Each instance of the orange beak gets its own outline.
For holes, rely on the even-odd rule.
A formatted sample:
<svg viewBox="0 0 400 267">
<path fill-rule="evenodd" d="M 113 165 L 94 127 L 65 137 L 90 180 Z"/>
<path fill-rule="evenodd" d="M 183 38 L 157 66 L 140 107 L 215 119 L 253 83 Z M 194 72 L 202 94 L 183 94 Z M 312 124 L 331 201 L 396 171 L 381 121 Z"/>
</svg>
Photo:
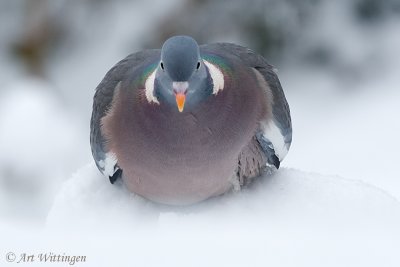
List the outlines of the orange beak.
<svg viewBox="0 0 400 267">
<path fill-rule="evenodd" d="M 176 101 L 179 112 L 182 112 L 183 111 L 186 97 L 187 96 L 183 93 L 176 93 Z"/>
</svg>

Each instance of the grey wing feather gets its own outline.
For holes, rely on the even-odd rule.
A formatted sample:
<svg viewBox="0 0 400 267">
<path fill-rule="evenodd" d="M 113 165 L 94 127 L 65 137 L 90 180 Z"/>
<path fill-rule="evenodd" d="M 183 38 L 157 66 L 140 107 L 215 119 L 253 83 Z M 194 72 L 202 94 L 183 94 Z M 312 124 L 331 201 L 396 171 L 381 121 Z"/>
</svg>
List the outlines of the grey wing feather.
<svg viewBox="0 0 400 267">
<path fill-rule="evenodd" d="M 218 51 L 218 54 L 221 54 L 229 58 L 233 57 L 239 60 L 247 66 L 255 69 L 262 75 L 269 86 L 273 96 L 273 102 L 272 106 L 273 120 L 283 137 L 287 150 L 289 149 L 292 139 L 292 126 L 289 106 L 277 75 L 273 67 L 266 61 L 264 57 L 254 52 L 248 48 L 234 44 L 228 43 L 217 43 L 215 44 L 205 45 L 203 49 L 210 51 Z M 278 168 L 280 162 L 275 154 L 273 147 L 272 140 L 268 140 L 261 130 L 256 135 L 257 139 L 264 151 L 267 155 L 270 163 Z"/>
<path fill-rule="evenodd" d="M 124 79 L 127 74 L 133 71 L 150 57 L 153 57 L 159 53 L 159 50 L 145 50 L 130 55 L 113 66 L 107 73 L 104 78 L 96 88 L 93 100 L 93 108 L 90 126 L 90 141 L 92 153 L 98 168 L 104 174 L 104 162 L 107 152 L 105 139 L 101 132 L 101 120 L 106 114 L 111 105 L 113 98 L 115 89 L 118 83 Z M 115 166 L 114 170 L 117 174 L 118 166 Z M 111 182 L 115 181 L 116 178 L 110 177 Z"/>
<path fill-rule="evenodd" d="M 276 124 L 279 128 L 284 138 L 284 140 L 288 147 L 289 148 L 292 141 L 292 128 L 290 112 L 289 106 L 288 104 L 282 88 L 279 80 L 272 66 L 268 65 L 263 67 L 255 67 L 263 76 L 269 85 L 273 95 L 274 100 L 273 103 L 273 109 L 272 109 L 274 117 L 273 119 Z"/>
</svg>

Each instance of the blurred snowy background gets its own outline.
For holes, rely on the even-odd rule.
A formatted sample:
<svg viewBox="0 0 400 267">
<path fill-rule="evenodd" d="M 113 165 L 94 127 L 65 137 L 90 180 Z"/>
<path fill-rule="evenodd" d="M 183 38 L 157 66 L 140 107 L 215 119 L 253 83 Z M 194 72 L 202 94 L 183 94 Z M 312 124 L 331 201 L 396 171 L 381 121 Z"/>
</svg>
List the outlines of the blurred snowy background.
<svg viewBox="0 0 400 267">
<path fill-rule="evenodd" d="M 0 235 L 0 265 L 3 265 L 3 254 L 14 246 L 20 249 L 25 236 L 37 236 L 27 229 L 58 229 L 66 224 L 96 224 L 111 217 L 124 218 L 123 230 L 141 222 L 157 224 L 162 237 L 158 244 L 162 256 L 153 260 L 155 266 L 165 265 L 172 247 L 164 251 L 160 246 L 173 238 L 185 244 L 194 239 L 203 240 L 194 244 L 193 251 L 200 251 L 206 243 L 221 267 L 221 255 L 214 251 L 222 247 L 226 255 L 231 250 L 243 251 L 243 244 L 234 245 L 239 239 L 249 243 L 259 240 L 252 253 L 243 253 L 249 266 L 261 266 L 263 249 L 269 250 L 273 262 L 312 266 L 305 255 L 308 239 L 312 263 L 329 266 L 327 251 L 336 251 L 334 242 L 324 250 L 319 249 L 323 238 L 318 236 L 329 231 L 312 229 L 297 235 L 271 230 L 292 220 L 297 222 L 299 209 L 312 217 L 325 209 L 331 211 L 329 218 L 344 216 L 350 223 L 375 218 L 383 219 L 360 234 L 354 243 L 339 242 L 335 231 L 329 234 L 328 240 L 335 240 L 345 253 L 332 257 L 337 260 L 344 256 L 348 264 L 340 266 L 360 266 L 351 250 L 370 241 L 377 246 L 365 248 L 363 255 L 375 255 L 375 261 L 364 257 L 363 266 L 400 266 L 397 258 L 385 257 L 390 251 L 398 254 L 400 226 L 389 228 L 390 222 L 400 222 L 400 176 L 398 167 L 400 143 L 400 0 L 303 0 L 213 1 L 209 0 L 101 1 L 1 0 L 0 5 Z M 112 65 L 130 53 L 146 48 L 159 48 L 164 40 L 174 34 L 190 34 L 200 43 L 223 41 L 245 45 L 262 54 L 276 67 L 291 108 L 294 132 L 292 146 L 280 172 L 272 178 L 260 182 L 261 192 L 249 190 L 241 194 L 222 198 L 220 203 L 209 203 L 191 210 L 163 211 L 106 183 L 90 165 L 78 170 L 92 161 L 89 145 L 89 122 L 94 89 Z M 141 242 L 131 243 L 132 250 L 139 251 L 142 243 L 149 248 L 154 240 L 143 232 L 134 234 Z M 199 227 L 206 227 L 210 236 L 224 237 L 227 241 L 208 242 L 208 236 L 198 232 Z M 222 213 L 237 222 L 225 228 L 227 220 L 217 220 L 216 215 Z M 143 266 L 152 255 L 147 249 L 141 256 Z M 259 221 L 270 231 L 242 232 L 260 227 Z M 116 262 L 93 261 L 100 256 L 93 252 L 92 261 L 108 266 Z M 116 235 L 111 234 L 106 238 L 117 247 Z M 27 249 L 35 246 L 34 241 L 23 242 Z M 384 233 L 370 233 L 380 229 L 395 229 Z M 186 247 L 184 260 L 194 252 Z M 213 266 L 203 261 L 197 261 L 198 266 Z M 48 250 L 55 248 L 46 243 L 42 247 Z M 249 215 L 250 221 L 236 220 Z M 238 256 L 236 264 L 240 266 L 242 258 Z M 176 231 L 177 225 L 183 225 L 183 230 Z M 96 235 L 92 240 L 104 240 Z M 111 224 L 110 231 L 118 227 Z M 211 224 L 215 219 L 217 226 Z"/>
</svg>

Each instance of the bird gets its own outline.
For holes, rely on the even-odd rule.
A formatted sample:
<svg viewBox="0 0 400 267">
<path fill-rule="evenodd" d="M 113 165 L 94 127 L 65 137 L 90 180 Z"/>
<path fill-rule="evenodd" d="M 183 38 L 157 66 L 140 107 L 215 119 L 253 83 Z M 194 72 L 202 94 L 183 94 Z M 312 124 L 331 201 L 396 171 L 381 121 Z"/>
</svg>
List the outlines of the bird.
<svg viewBox="0 0 400 267">
<path fill-rule="evenodd" d="M 241 188 L 265 173 L 276 171 L 289 150 L 292 140 L 292 125 L 289 107 L 275 68 L 266 61 L 264 57 L 246 47 L 231 43 L 216 43 L 200 45 L 190 36 L 180 35 L 171 37 L 164 42 L 161 49 L 147 49 L 131 54 L 110 69 L 95 90 L 90 128 L 90 141 L 92 154 L 98 170 L 113 184 L 119 179 L 132 192 L 156 203 L 181 206 L 194 204 Z"/>
</svg>

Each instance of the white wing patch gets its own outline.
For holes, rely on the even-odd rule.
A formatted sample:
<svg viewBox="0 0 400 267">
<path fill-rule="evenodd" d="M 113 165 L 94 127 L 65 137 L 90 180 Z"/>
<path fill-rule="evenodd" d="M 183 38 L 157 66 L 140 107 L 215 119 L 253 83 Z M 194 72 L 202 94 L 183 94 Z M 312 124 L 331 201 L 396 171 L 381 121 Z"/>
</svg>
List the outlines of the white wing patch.
<svg viewBox="0 0 400 267">
<path fill-rule="evenodd" d="M 268 122 L 262 122 L 261 124 L 261 128 L 266 139 L 267 139 L 272 143 L 276 156 L 280 159 L 278 160 L 282 161 L 288 152 L 289 149 L 287 144 L 286 144 L 284 140 L 284 136 L 282 135 L 280 130 L 275 123 L 272 120 Z"/>
<path fill-rule="evenodd" d="M 216 95 L 219 91 L 224 89 L 224 76 L 220 69 L 218 67 L 211 63 L 205 60 L 203 60 L 205 64 L 208 68 L 212 79 L 213 81 L 213 94 L 215 94 Z"/>
<path fill-rule="evenodd" d="M 147 101 L 150 103 L 154 102 L 155 103 L 159 104 L 159 103 L 158 99 L 154 96 L 154 84 L 156 72 L 157 69 L 156 69 L 149 75 L 145 82 L 145 93 Z"/>
<path fill-rule="evenodd" d="M 112 177 L 116 171 L 115 166 L 117 163 L 117 158 L 115 154 L 111 152 L 107 152 L 105 156 L 106 156 L 104 160 L 100 160 L 99 162 L 99 166 L 103 169 L 103 175 L 105 175 L 109 177 Z"/>
</svg>

